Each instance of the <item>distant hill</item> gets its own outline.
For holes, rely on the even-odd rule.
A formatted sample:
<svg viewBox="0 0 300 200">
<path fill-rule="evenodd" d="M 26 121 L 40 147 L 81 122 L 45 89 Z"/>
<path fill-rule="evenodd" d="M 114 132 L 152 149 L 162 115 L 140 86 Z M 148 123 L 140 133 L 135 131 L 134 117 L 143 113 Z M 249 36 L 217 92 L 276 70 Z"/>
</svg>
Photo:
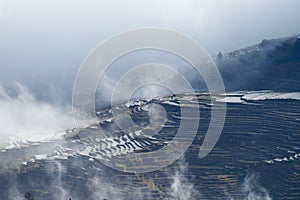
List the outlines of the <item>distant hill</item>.
<svg viewBox="0 0 300 200">
<path fill-rule="evenodd" d="M 295 36 L 268 40 L 264 39 L 261 43 L 231 52 L 224 55 L 220 53 L 216 59 L 217 64 L 223 77 L 225 85 L 227 91 L 232 90 L 263 90 L 286 91 L 300 91 L 300 35 Z"/>
</svg>

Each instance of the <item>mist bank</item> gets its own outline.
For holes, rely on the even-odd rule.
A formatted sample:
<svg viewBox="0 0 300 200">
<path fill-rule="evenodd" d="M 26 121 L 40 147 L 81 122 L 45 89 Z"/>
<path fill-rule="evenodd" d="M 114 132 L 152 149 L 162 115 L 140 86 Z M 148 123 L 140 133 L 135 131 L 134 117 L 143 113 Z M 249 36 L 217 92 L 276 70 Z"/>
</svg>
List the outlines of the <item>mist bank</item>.
<svg viewBox="0 0 300 200">
<path fill-rule="evenodd" d="M 215 61 L 221 73 L 225 85 L 226 91 L 247 90 L 271 90 L 281 92 L 290 92 L 299 91 L 300 64 L 300 35 L 275 39 L 263 39 L 260 43 L 230 52 L 222 53 L 215 57 Z M 37 100 L 61 106 L 72 105 L 72 95 L 73 85 L 79 65 L 78 63 L 72 67 L 68 67 L 58 70 L 47 65 L 39 67 L 43 73 L 37 73 L 35 69 L 29 69 L 25 71 L 7 70 L 2 73 L 2 77 L 0 83 L 4 88 L 11 88 L 15 80 L 25 87 L 29 89 Z M 99 81 L 96 95 L 101 101 L 110 100 L 112 90 L 119 78 L 129 70 L 138 65 L 148 63 L 162 63 L 170 66 L 176 70 L 191 82 L 192 87 L 196 90 L 203 91 L 207 90 L 206 85 L 190 64 L 176 56 L 160 51 L 156 51 L 142 50 L 126 56 L 122 57 L 112 64 Z M 151 88 L 144 87 L 148 91 L 140 91 L 142 97 L 147 97 L 155 94 L 164 95 L 159 91 L 155 91 Z M 16 79 L 9 79 L 11 73 L 17 74 Z M 146 78 L 147 74 L 139 74 Z"/>
<path fill-rule="evenodd" d="M 20 141 L 18 140 L 39 141 L 49 137 L 53 137 L 56 133 L 63 132 L 67 129 L 74 127 L 74 124 L 70 106 L 60 106 L 43 101 L 38 100 L 32 92 L 22 85 L 18 83 L 14 83 L 10 88 L 4 87 L 0 85 L 0 140 L 1 138 L 0 147 L 6 146 L 13 142 Z"/>
</svg>

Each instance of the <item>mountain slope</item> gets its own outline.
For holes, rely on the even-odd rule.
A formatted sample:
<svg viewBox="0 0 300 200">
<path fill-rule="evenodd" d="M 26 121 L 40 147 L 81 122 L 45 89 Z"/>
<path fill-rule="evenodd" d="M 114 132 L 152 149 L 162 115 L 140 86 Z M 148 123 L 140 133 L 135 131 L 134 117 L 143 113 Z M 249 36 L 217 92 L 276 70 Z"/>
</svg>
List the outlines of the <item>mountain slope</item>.
<svg viewBox="0 0 300 200">
<path fill-rule="evenodd" d="M 293 36 L 291 37 L 267 40 L 265 39 L 259 44 L 251 46 L 222 55 L 220 53 L 216 60 L 216 62 L 221 72 L 227 90 L 263 90 L 286 91 L 299 91 L 300 87 L 300 36 Z"/>
</svg>

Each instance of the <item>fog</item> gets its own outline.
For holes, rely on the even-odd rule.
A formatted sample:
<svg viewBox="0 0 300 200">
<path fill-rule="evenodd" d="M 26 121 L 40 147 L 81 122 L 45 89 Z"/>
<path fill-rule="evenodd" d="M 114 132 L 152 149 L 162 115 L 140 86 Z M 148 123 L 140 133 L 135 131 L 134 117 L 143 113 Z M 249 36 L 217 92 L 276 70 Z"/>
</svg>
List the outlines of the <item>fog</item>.
<svg viewBox="0 0 300 200">
<path fill-rule="evenodd" d="M 61 132 L 74 127 L 73 118 L 68 108 L 43 102 L 38 101 L 31 92 L 18 83 L 14 83 L 15 87 L 11 90 L 16 95 L 11 95 L 8 90 L 4 88 L 0 85 L 0 147 L 5 148 L 13 142 L 24 141 L 39 141 L 50 137 L 54 137 L 55 133 Z"/>
<path fill-rule="evenodd" d="M 91 0 L 87 1 L 71 0 L 60 1 L 56 0 L 0 0 L 0 138 L 2 142 L 0 146 L 3 148 L 15 141 L 33 141 L 48 137 L 74 127 L 74 123 L 71 113 L 71 94 L 76 73 L 81 64 L 90 51 L 102 41 L 118 33 L 135 28 L 148 27 L 159 27 L 177 30 L 195 39 L 208 51 L 211 56 L 215 56 L 219 51 L 227 52 L 253 44 L 258 43 L 263 39 L 282 37 L 300 34 L 300 0 L 294 0 L 183 0 Z M 169 172 L 170 182 L 170 195 L 176 199 L 190 199 L 197 193 L 202 192 L 195 190 L 194 181 L 184 176 L 189 164 L 182 159 L 173 173 Z M 114 199 L 122 199 L 120 195 L 122 188 L 105 182 L 104 177 L 96 176 L 85 185 L 95 198 L 109 197 L 114 193 Z M 243 194 L 246 199 L 271 199 L 267 190 L 258 184 L 257 176 L 248 173 L 243 182 L 239 192 Z M 55 170 L 59 171 L 49 186 L 55 191 L 56 199 L 68 199 L 72 191 L 65 187 L 62 176 L 67 169 L 59 162 L 55 162 Z M 130 69 L 127 65 L 145 63 L 139 60 L 132 61 L 124 59 L 127 64 L 119 63 L 100 83 L 110 91 L 115 78 L 121 76 L 124 69 Z M 21 199 L 24 191 L 19 191 L 14 181 L 10 190 L 11 199 Z M 164 57 L 164 62 L 183 69 L 181 73 L 188 77 L 193 77 L 191 71 L 186 71 L 173 57 L 171 62 Z M 140 188 L 135 188 L 134 194 L 145 197 Z M 227 198 L 232 199 L 229 194 L 224 194 Z M 105 98 L 100 93 L 101 101 Z M 127 67 L 120 70 L 118 66 Z"/>
<path fill-rule="evenodd" d="M 264 38 L 274 38 L 292 35 L 300 33 L 300 25 L 298 21 L 300 17 L 300 0 L 263 0 L 249 0 L 245 1 L 233 0 L 151 0 L 143 1 L 135 0 L 119 1 L 115 0 L 109 1 L 79 1 L 69 0 L 65 1 L 51 0 L 45 1 L 31 0 L 27 1 L 15 0 L 0 0 L 0 78 L 1 84 L 17 81 L 40 93 L 46 90 L 60 90 L 62 98 L 68 98 L 70 93 L 77 70 L 85 57 L 97 44 L 109 37 L 122 31 L 140 27 L 158 27 L 174 29 L 194 38 L 207 49 L 211 55 L 216 55 L 219 50 L 226 52 L 259 42 Z"/>
</svg>

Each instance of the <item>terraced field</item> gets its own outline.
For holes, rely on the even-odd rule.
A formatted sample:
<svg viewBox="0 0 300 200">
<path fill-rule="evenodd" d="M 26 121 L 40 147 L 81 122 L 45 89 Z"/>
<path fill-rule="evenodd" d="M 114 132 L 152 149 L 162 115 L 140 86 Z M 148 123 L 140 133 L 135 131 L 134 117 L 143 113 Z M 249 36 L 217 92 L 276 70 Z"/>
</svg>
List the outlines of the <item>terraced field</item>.
<svg viewBox="0 0 300 200">
<path fill-rule="evenodd" d="M 198 93 L 195 98 L 188 94 L 179 95 L 134 102 L 113 108 L 120 111 L 118 115 L 114 115 L 111 109 L 103 110 L 98 112 L 99 122 L 83 129 L 68 131 L 60 136 L 37 142 L 23 141 L 1 151 L 1 177 L 0 182 L 2 186 L 0 194 L 1 199 L 21 199 L 25 192 L 30 192 L 38 199 L 179 199 L 244 199 L 248 198 L 296 199 L 300 196 L 300 108 L 299 93 L 276 93 L 268 91 L 262 92 L 239 92 L 223 95 L 213 95 L 211 99 L 207 94 Z M 147 152 L 153 152 L 169 144 L 176 134 L 182 120 L 181 111 L 182 105 L 191 112 L 195 109 L 195 105 L 200 105 L 200 118 L 189 118 L 190 123 L 199 123 L 198 131 L 193 143 L 179 160 L 169 166 L 157 171 L 142 174 L 121 172 L 108 167 L 102 162 L 115 164 L 118 157 Z M 214 148 L 205 158 L 199 159 L 199 149 L 203 142 L 211 117 L 211 106 L 221 104 L 227 101 L 227 115 L 222 134 Z M 139 126 L 128 126 L 126 130 L 118 128 L 116 121 L 122 122 L 124 112 L 128 112 L 132 120 Z M 161 105 L 166 111 L 166 120 L 161 113 L 157 113 L 152 119 L 151 108 L 155 105 Z M 97 133 L 100 127 L 104 131 L 105 137 L 98 138 Z M 127 163 L 121 163 L 121 168 L 126 171 Z"/>
</svg>

